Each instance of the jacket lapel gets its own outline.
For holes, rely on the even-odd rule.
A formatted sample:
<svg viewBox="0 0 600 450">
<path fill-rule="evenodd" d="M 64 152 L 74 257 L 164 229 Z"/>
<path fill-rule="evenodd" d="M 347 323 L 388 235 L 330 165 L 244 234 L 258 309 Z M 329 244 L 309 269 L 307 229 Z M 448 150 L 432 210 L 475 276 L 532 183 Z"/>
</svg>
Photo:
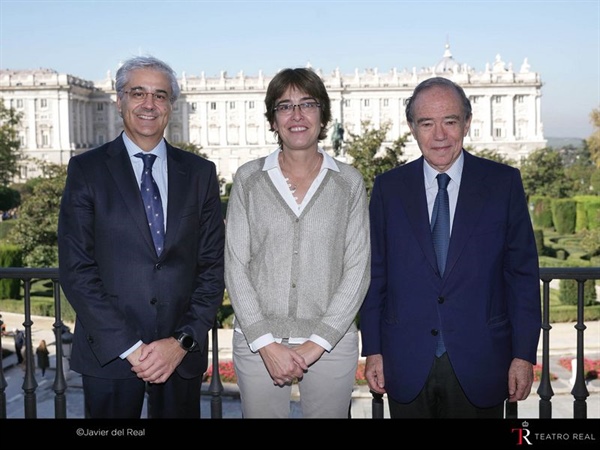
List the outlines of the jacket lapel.
<svg viewBox="0 0 600 450">
<path fill-rule="evenodd" d="M 454 265 L 458 259 L 479 221 L 485 204 L 485 199 L 488 195 L 488 188 L 483 181 L 485 177 L 480 167 L 476 158 L 464 151 L 464 165 L 461 180 L 461 182 L 449 246 L 445 274 L 446 275 L 450 274 Z"/>
<path fill-rule="evenodd" d="M 153 251 L 155 251 L 139 189 L 125 145 L 121 136 L 120 136 L 111 143 L 107 152 L 108 157 L 106 164 L 109 172 L 117 188 L 120 193 L 127 210 L 125 214 L 129 214 L 139 231 Z"/>
<path fill-rule="evenodd" d="M 171 145 L 167 143 L 168 186 L 167 223 L 165 238 L 164 250 L 161 255 L 167 254 L 177 235 L 180 223 L 180 215 L 184 206 L 184 202 L 187 197 L 187 192 L 190 188 L 189 177 L 189 168 L 184 165 L 180 156 Z"/>
<path fill-rule="evenodd" d="M 403 186 L 399 189 L 402 200 L 412 231 L 424 254 L 427 260 L 436 271 L 437 269 L 437 262 L 431 234 L 429 226 L 423 226 L 423 223 L 429 224 L 429 217 L 425 189 L 423 169 L 424 158 L 420 157 L 413 163 L 409 163 L 406 167 L 406 173 L 402 178 Z"/>
</svg>

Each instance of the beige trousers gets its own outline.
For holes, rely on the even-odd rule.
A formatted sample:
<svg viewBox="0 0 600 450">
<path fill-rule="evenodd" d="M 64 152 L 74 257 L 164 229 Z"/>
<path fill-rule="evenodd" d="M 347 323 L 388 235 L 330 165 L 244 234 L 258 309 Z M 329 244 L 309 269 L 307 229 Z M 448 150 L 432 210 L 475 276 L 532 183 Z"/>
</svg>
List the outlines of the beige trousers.
<svg viewBox="0 0 600 450">
<path fill-rule="evenodd" d="M 358 362 L 358 332 L 352 332 L 345 335 L 330 352 L 326 352 L 311 366 L 298 383 L 302 418 L 348 418 Z M 239 387 L 244 418 L 288 418 L 290 414 L 290 406 L 292 385 L 275 386 L 259 353 L 251 351 L 243 334 L 239 332 L 234 332 L 233 343 L 233 360 Z"/>
</svg>

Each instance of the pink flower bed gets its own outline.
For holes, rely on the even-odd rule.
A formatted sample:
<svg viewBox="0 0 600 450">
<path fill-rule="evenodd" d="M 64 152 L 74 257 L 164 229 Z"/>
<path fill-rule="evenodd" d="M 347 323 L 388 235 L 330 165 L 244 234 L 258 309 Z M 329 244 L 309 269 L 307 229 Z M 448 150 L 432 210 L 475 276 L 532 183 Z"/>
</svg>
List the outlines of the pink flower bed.
<svg viewBox="0 0 600 450">
<path fill-rule="evenodd" d="M 600 360 L 595 360 L 584 358 L 584 378 L 587 380 L 598 379 L 598 373 L 600 370 Z M 573 357 L 564 357 L 559 360 L 559 364 L 567 370 L 572 371 L 572 361 Z"/>
</svg>

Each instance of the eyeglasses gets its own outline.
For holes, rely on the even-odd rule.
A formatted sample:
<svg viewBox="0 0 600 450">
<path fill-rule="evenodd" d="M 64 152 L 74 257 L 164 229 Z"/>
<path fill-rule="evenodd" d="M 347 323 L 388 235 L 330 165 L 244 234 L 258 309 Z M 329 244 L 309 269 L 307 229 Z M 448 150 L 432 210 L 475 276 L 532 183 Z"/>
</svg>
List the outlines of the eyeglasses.
<svg viewBox="0 0 600 450">
<path fill-rule="evenodd" d="M 138 89 L 124 91 L 125 94 L 128 94 L 130 99 L 136 102 L 142 102 L 146 100 L 148 95 L 151 95 L 154 100 L 157 104 L 166 104 L 169 100 L 169 95 L 165 92 L 148 92 Z"/>
<path fill-rule="evenodd" d="M 316 111 L 321 105 L 316 102 L 303 102 L 305 103 L 296 104 L 284 103 L 277 106 L 272 110 L 282 115 L 292 115 L 297 106 L 302 113 L 307 114 Z"/>
</svg>

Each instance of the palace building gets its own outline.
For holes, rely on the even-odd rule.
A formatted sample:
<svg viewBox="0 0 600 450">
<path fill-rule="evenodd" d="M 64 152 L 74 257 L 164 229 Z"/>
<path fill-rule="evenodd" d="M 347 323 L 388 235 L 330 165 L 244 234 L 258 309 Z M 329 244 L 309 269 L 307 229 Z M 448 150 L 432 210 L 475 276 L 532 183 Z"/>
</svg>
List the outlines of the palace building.
<svg viewBox="0 0 600 450">
<path fill-rule="evenodd" d="M 333 123 L 337 122 L 345 130 L 345 140 L 362 132 L 364 122 L 374 129 L 389 124 L 386 146 L 410 131 L 404 112 L 405 102 L 419 82 L 434 76 L 448 77 L 462 86 L 472 103 L 473 116 L 469 134 L 464 145 L 476 151 L 487 149 L 518 162 L 535 150 L 546 146 L 541 117 L 541 75 L 531 70 L 526 57 L 517 71 L 498 56 L 481 71 L 455 61 L 447 44 L 443 56 L 436 64 L 429 67 L 380 72 L 375 68 L 343 75 L 339 69 L 327 74 L 315 68 L 327 87 L 332 103 L 333 119 L 327 139 L 322 144 L 327 151 L 333 152 L 331 140 Z M 18 182 L 41 175 L 39 161 L 65 165 L 72 155 L 86 151 L 116 137 L 122 131 L 122 122 L 117 112 L 114 78 L 109 71 L 104 80 L 93 82 L 49 69 L 21 70 L 0 69 L 0 95 L 5 105 L 22 114 L 18 131 L 23 157 Z M 222 71 L 220 76 L 189 75 L 184 72 L 180 76 L 181 95 L 175 104 L 165 136 L 170 143 L 190 142 L 196 144 L 216 165 L 220 177 L 231 182 L 238 167 L 245 162 L 266 155 L 275 149 L 277 144 L 264 115 L 264 99 L 269 81 L 274 76 L 259 72 L 257 76 L 248 76 L 241 72 L 233 77 Z M 404 158 L 411 161 L 421 154 L 412 136 L 406 145 Z M 340 158 L 346 158 L 342 147 Z"/>
</svg>

